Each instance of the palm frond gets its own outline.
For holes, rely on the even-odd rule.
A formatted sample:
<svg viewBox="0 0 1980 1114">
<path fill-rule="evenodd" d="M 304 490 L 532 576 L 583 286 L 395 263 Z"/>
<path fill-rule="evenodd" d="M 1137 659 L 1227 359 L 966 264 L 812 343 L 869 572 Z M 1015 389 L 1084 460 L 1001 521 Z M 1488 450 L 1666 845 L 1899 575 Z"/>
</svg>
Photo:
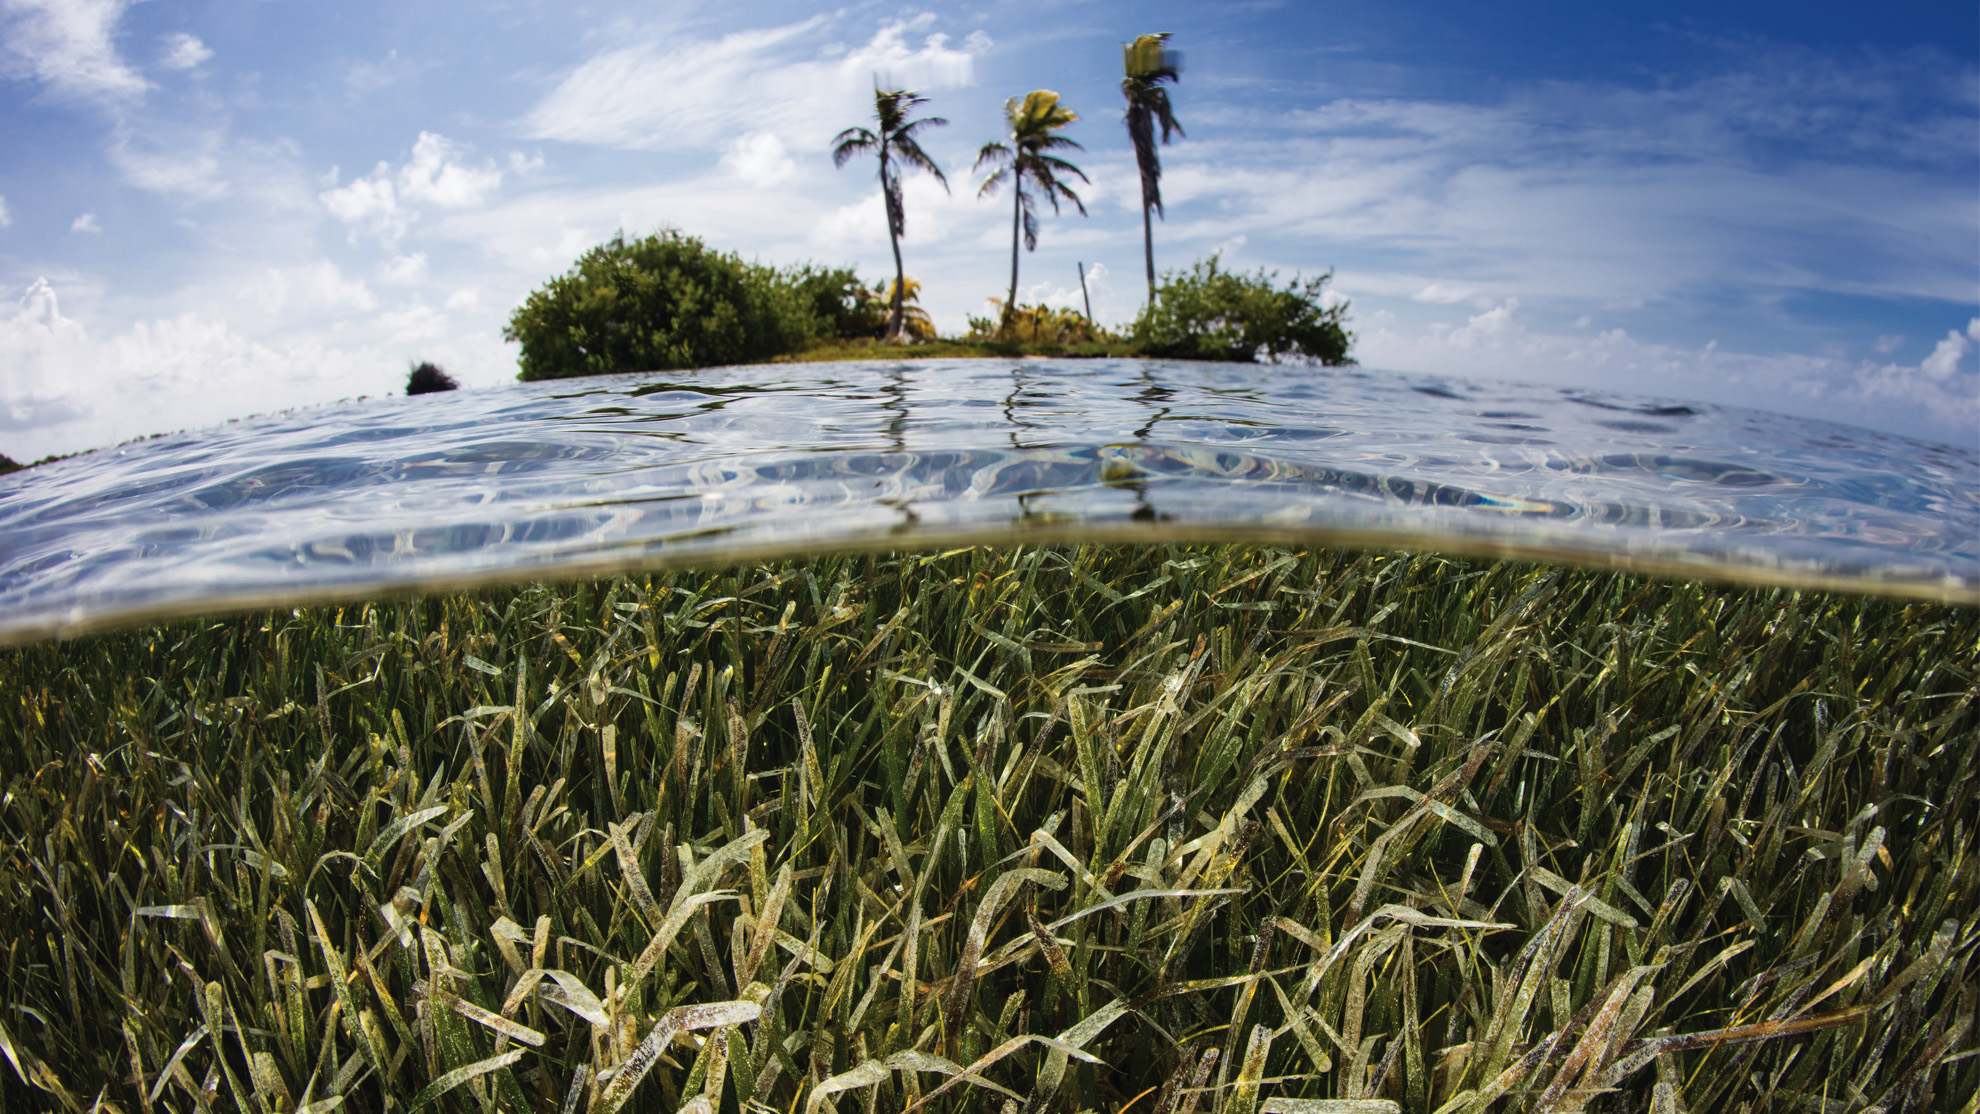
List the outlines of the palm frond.
<svg viewBox="0 0 1980 1114">
<path fill-rule="evenodd" d="M 1071 188 L 1054 178 L 1049 178 L 1041 182 L 1047 197 L 1051 202 L 1055 213 L 1059 212 L 1059 199 L 1063 198 L 1071 202 L 1083 216 L 1087 215 L 1082 201 Z"/>
<path fill-rule="evenodd" d="M 931 175 L 948 191 L 949 185 L 943 172 L 935 162 L 910 136 L 909 131 L 903 130 L 894 137 L 893 149 L 896 157 L 899 161 Z"/>
<path fill-rule="evenodd" d="M 875 150 L 879 144 L 879 138 L 870 131 L 862 127 L 853 127 L 843 131 L 833 139 L 834 146 L 833 155 L 836 168 L 841 168 L 855 156 Z"/>
<path fill-rule="evenodd" d="M 946 118 L 934 117 L 926 117 L 908 123 L 894 130 L 894 134 L 898 137 L 911 137 L 919 130 L 925 126 L 947 126 L 949 122 Z"/>
<path fill-rule="evenodd" d="M 1055 171 L 1077 176 L 1083 181 L 1091 182 L 1079 167 L 1063 159 L 1052 156 L 1040 156 L 1037 161 L 1038 165 Z"/>
<path fill-rule="evenodd" d="M 1162 143 L 1168 144 L 1172 134 L 1186 137 L 1186 133 L 1174 117 L 1171 101 L 1166 90 L 1156 87 L 1150 89 L 1146 98 L 1148 106 L 1162 126 Z"/>
</svg>

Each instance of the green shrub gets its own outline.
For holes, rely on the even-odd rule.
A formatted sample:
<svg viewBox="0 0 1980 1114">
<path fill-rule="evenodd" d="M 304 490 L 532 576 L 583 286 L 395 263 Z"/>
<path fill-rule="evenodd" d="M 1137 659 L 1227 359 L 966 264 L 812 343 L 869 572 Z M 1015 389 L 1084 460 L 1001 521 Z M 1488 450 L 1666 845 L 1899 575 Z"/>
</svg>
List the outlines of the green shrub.
<svg viewBox="0 0 1980 1114">
<path fill-rule="evenodd" d="M 533 292 L 504 328 L 504 338 L 521 343 L 519 379 L 529 380 L 753 362 L 792 352 L 814 337 L 828 335 L 856 309 L 847 290 L 858 285 L 850 271 L 830 271 L 806 265 L 783 272 L 708 248 L 697 238 L 670 230 L 629 242 L 621 235 L 585 253 L 572 270 Z"/>
<path fill-rule="evenodd" d="M 1348 305 L 1322 306 L 1322 292 L 1332 272 L 1302 280 L 1297 275 L 1284 290 L 1275 285 L 1276 274 L 1244 275 L 1223 270 L 1216 255 L 1194 264 L 1188 273 L 1167 273 L 1155 302 L 1143 310 L 1131 327 L 1132 340 L 1148 355 L 1196 359 L 1256 362 L 1261 356 L 1275 363 L 1283 357 L 1304 357 L 1326 365 L 1352 364 L 1349 350 L 1353 336 L 1342 325 Z"/>
<path fill-rule="evenodd" d="M 972 341 L 1051 345 L 1075 345 L 1107 340 L 1109 335 L 1076 310 L 1045 305 L 1020 305 L 1010 312 L 1003 311 L 1003 298 L 993 298 L 989 300 L 997 309 L 997 317 L 968 317 L 969 331 L 965 338 Z"/>
<path fill-rule="evenodd" d="M 887 310 L 884 291 L 865 286 L 851 268 L 826 268 L 804 263 L 782 273 L 783 279 L 792 285 L 802 303 L 809 308 L 820 325 L 814 337 L 826 339 L 880 338 L 885 331 Z"/>
</svg>

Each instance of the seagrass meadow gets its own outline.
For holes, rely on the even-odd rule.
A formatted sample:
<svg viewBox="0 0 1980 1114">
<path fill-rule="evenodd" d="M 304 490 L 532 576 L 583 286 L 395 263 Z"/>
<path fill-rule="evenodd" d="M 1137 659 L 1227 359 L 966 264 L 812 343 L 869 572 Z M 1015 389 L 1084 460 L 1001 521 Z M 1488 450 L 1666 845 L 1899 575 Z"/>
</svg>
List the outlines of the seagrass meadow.
<svg viewBox="0 0 1980 1114">
<path fill-rule="evenodd" d="M 1980 614 L 1965 608 L 1426 556 L 1267 547 L 1027 548 L 840 557 L 231 617 L 28 646 L 0 654 L 0 1101 L 7 1111 L 689 1111 L 1235 1114 L 1407 1111 L 1974 1111 L 1980 1086 L 1980 855 Z"/>
</svg>

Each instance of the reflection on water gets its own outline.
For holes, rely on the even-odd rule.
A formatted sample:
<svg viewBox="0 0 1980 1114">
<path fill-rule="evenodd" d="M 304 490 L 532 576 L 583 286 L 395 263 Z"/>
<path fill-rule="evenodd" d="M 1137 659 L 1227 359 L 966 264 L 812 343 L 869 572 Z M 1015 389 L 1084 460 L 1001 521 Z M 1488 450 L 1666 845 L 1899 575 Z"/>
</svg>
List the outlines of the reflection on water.
<svg viewBox="0 0 1980 1114">
<path fill-rule="evenodd" d="M 960 542 L 1246 538 L 1420 547 L 1980 602 L 1980 459 L 1961 449 L 1752 411 L 1673 405 L 1587 392 L 1331 369 L 1104 361 L 913 360 L 719 369 L 570 381 L 338 406 L 135 444 L 0 478 L 0 643 L 226 608 L 837 548 L 924 548 Z"/>
</svg>

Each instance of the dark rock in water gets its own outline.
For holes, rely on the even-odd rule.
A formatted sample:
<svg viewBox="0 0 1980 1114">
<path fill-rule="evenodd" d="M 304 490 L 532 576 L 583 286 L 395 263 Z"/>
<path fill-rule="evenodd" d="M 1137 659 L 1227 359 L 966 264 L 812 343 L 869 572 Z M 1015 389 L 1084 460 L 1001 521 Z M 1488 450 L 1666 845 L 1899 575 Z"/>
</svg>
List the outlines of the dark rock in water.
<svg viewBox="0 0 1980 1114">
<path fill-rule="evenodd" d="M 430 362 L 421 362 L 413 368 L 409 376 L 407 391 L 407 395 L 417 395 L 454 390 L 458 389 L 458 383 L 441 368 Z"/>
</svg>

